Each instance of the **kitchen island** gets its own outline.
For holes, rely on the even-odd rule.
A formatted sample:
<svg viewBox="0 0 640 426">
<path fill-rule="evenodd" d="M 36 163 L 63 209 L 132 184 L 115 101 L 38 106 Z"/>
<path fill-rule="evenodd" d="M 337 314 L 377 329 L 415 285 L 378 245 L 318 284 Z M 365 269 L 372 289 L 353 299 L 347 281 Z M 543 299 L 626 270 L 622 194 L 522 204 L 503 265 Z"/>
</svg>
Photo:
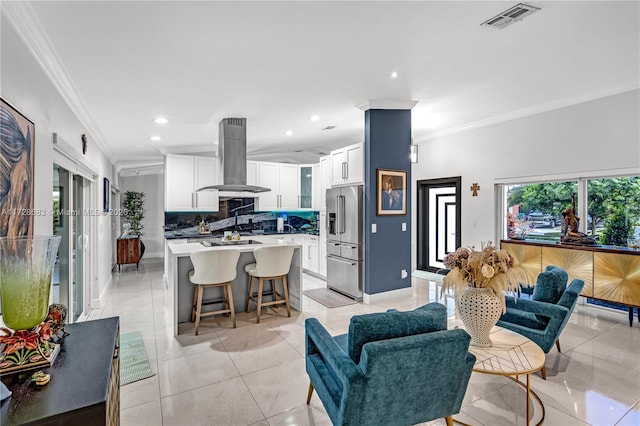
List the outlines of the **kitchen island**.
<svg viewBox="0 0 640 426">
<path fill-rule="evenodd" d="M 178 323 L 183 322 L 190 322 L 194 291 L 194 286 L 189 279 L 189 272 L 194 269 L 190 257 L 191 253 L 208 250 L 223 250 L 236 249 L 241 251 L 237 266 L 237 277 L 232 283 L 235 314 L 246 311 L 249 283 L 249 276 L 244 269 L 245 265 L 256 262 L 252 252 L 257 248 L 281 245 L 287 245 L 295 248 L 287 281 L 291 308 L 300 311 L 302 307 L 302 278 L 301 245 L 265 238 L 261 239 L 253 238 L 260 243 L 243 245 L 206 247 L 198 242 L 188 243 L 168 242 L 167 256 L 164 260 L 167 264 L 168 308 L 170 312 L 174 335 L 178 336 Z M 219 289 L 210 289 L 214 292 Z"/>
</svg>

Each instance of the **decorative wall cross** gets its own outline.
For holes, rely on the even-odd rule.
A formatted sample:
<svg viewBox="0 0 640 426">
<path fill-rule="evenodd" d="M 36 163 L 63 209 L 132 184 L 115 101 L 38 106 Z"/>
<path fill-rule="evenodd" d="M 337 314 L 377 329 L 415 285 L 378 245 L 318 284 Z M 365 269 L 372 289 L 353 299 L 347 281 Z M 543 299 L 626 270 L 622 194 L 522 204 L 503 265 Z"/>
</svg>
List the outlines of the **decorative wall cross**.
<svg viewBox="0 0 640 426">
<path fill-rule="evenodd" d="M 474 182 L 470 188 L 470 189 L 472 192 L 472 196 L 478 196 L 478 192 L 480 189 L 480 187 L 477 182 Z"/>
</svg>

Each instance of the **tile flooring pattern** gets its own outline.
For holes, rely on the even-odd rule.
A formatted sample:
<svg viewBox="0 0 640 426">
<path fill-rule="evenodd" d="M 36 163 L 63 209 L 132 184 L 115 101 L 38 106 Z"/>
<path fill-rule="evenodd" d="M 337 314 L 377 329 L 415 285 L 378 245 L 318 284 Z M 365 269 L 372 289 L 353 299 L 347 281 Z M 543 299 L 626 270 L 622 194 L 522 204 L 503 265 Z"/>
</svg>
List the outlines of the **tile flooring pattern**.
<svg viewBox="0 0 640 426">
<path fill-rule="evenodd" d="M 120 315 L 121 333 L 138 331 L 142 333 L 152 370 L 158 375 L 121 388 L 121 421 L 123 426 L 132 425 L 328 425 L 332 424 L 315 393 L 310 405 L 305 405 L 308 383 L 304 362 L 304 318 L 315 317 L 333 334 L 346 333 L 351 316 L 364 313 L 381 312 L 391 307 L 409 310 L 435 300 L 436 284 L 414 277 L 412 297 L 368 305 L 359 304 L 329 309 L 304 296 L 302 312 L 292 312 L 291 318 L 267 312 L 260 324 L 255 324 L 255 315 L 239 314 L 236 330 L 226 318 L 204 320 L 199 336 L 194 336 L 192 324 L 183 324 L 178 339 L 172 336 L 166 308 L 167 291 L 162 280 L 162 262 L 151 260 L 141 263 L 138 271 L 129 267 L 113 274 L 113 282 L 105 307 L 91 312 L 89 320 Z M 532 386 L 546 406 L 545 425 L 599 425 L 640 426 L 640 326 L 637 321 L 629 328 L 626 314 L 589 306 L 578 306 L 562 335 L 562 354 L 553 348 L 546 358 L 547 380 L 543 381 L 538 374 L 532 377 Z M 515 384 L 503 377 L 473 373 L 458 420 L 475 425 L 524 425 L 524 392 Z M 323 287 L 325 282 L 304 274 L 304 289 Z M 437 300 L 446 304 L 450 314 L 454 315 L 452 298 Z M 540 410 L 534 404 L 534 415 L 540 416 Z M 436 420 L 429 425 L 445 424 L 443 420 Z"/>
</svg>

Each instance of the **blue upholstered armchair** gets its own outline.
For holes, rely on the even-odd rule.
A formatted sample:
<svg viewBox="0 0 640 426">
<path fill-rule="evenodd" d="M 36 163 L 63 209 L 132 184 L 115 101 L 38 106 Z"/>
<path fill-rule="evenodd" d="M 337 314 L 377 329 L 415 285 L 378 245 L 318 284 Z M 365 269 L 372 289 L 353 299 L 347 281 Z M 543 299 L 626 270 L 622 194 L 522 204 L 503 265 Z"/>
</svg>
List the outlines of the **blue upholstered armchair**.
<svg viewBox="0 0 640 426">
<path fill-rule="evenodd" d="M 470 337 L 463 329 L 447 330 L 446 307 L 437 303 L 431 303 L 410 312 L 394 311 L 354 316 L 351 320 L 348 334 L 332 337 L 315 318 L 306 319 L 306 368 L 310 381 L 307 404 L 315 389 L 329 416 L 334 425 L 409 425 L 445 417 L 448 424 L 452 424 L 452 415 L 459 412 L 476 356 L 468 352 Z"/>
<path fill-rule="evenodd" d="M 560 350 L 559 337 L 576 305 L 580 293 L 584 285 L 584 281 L 575 278 L 567 288 L 568 274 L 557 266 L 547 266 L 544 272 L 539 274 L 530 300 L 507 297 L 506 302 L 507 306 L 506 313 L 501 316 L 497 325 L 523 335 L 536 343 L 545 353 L 549 352 L 555 343 L 559 352 Z M 542 375 L 546 379 L 546 373 L 543 367 Z"/>
</svg>

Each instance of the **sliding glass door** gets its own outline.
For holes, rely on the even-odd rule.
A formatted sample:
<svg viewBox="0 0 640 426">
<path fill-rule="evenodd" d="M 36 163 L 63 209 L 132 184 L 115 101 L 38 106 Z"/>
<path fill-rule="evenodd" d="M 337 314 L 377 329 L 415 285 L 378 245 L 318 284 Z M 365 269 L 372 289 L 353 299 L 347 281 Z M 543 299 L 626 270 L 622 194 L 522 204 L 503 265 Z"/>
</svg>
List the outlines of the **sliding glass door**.
<svg viewBox="0 0 640 426">
<path fill-rule="evenodd" d="M 88 239 L 86 232 L 85 218 L 88 181 L 82 177 L 54 164 L 53 171 L 53 234 L 62 236 L 54 271 L 52 298 L 53 303 L 61 303 L 69 308 L 69 322 L 75 322 L 85 312 L 86 298 L 85 274 L 86 268 L 85 249 Z"/>
</svg>

